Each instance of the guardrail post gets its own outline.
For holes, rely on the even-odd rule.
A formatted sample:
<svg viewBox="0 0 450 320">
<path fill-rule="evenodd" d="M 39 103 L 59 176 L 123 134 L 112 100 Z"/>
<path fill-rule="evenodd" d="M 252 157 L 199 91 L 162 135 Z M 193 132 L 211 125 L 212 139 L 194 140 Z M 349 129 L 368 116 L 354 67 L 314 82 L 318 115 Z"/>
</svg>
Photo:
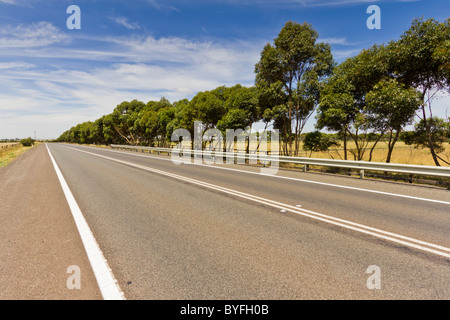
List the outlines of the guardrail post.
<svg viewBox="0 0 450 320">
<path fill-rule="evenodd" d="M 364 179 L 365 177 L 365 171 L 364 170 L 360 170 L 360 179 Z"/>
<path fill-rule="evenodd" d="M 305 164 L 303 166 L 303 172 L 307 172 L 308 168 L 308 166 L 309 165 Z"/>
</svg>

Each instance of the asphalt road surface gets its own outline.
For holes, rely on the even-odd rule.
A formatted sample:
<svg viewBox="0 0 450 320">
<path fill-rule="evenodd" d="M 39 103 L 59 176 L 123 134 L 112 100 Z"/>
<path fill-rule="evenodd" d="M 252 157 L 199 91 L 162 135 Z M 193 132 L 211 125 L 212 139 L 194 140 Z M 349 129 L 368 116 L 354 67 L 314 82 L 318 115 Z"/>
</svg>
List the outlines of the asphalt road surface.
<svg viewBox="0 0 450 320">
<path fill-rule="evenodd" d="M 170 300 L 185 299 L 207 300 L 227 299 L 236 300 L 359 299 L 450 299 L 450 191 L 428 187 L 281 170 L 274 176 L 259 174 L 261 168 L 248 166 L 175 164 L 170 157 L 60 144 L 49 144 L 48 149 L 43 145 L 31 151 L 27 157 L 13 166 L 17 168 L 40 160 L 42 169 L 28 177 L 29 185 L 38 184 L 40 196 L 27 204 L 29 210 L 35 203 L 60 218 L 49 227 L 49 219 L 28 225 L 28 231 L 47 224 L 45 239 L 53 252 L 51 261 L 59 260 L 59 284 L 66 297 L 72 299 L 73 291 L 87 299 L 99 299 L 94 273 L 87 260 L 67 203 L 52 166 L 51 153 L 75 199 L 125 299 Z M 28 257 L 9 254 L 8 262 L 0 262 L 0 298 L 7 298 L 13 295 L 11 280 L 19 281 L 10 268 Z M 5 224 L 18 223 L 1 215 L 2 254 L 16 248 L 4 244 L 17 234 L 16 228 Z M 81 290 L 68 290 L 65 281 L 69 275 L 65 271 L 68 265 L 78 265 L 83 279 Z M 36 242 L 24 237 L 22 247 L 30 240 L 29 256 L 35 256 L 33 248 Z M 35 283 L 37 276 L 26 277 L 28 271 L 22 271 L 25 283 Z M 29 297 L 21 284 L 13 296 Z M 62 239 L 67 242 L 69 237 L 74 248 L 61 248 Z M 39 292 L 51 292 L 52 283 L 47 283 Z M 10 212 L 15 207 L 11 203 L 6 211 L 2 206 L 2 212 Z M 58 298 L 59 290 L 50 298 Z"/>
</svg>

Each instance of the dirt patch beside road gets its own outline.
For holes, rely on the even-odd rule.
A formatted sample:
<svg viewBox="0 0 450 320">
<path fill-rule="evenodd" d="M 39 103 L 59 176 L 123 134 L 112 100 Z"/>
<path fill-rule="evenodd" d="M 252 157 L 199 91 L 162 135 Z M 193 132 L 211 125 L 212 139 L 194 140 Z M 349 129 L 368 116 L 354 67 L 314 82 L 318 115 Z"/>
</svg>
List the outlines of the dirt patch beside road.
<svg viewBox="0 0 450 320">
<path fill-rule="evenodd" d="M 102 299 L 101 295 L 71 213 L 45 145 L 41 144 L 28 151 L 7 167 L 0 169 L 0 299 L 7 300 L 33 300 Z M 81 277 L 76 279 L 70 277 L 76 273 L 68 273 L 69 266 L 75 266 L 79 267 Z M 66 282 L 69 278 L 74 279 L 75 283 L 80 280 L 80 289 L 69 289 Z"/>
</svg>

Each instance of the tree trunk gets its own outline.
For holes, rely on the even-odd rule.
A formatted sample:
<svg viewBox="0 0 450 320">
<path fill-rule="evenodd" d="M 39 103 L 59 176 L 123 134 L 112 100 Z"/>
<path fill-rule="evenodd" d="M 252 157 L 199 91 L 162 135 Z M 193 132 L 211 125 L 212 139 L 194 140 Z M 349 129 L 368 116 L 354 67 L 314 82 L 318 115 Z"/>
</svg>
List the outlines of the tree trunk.
<svg viewBox="0 0 450 320">
<path fill-rule="evenodd" d="M 390 139 L 388 146 L 388 153 L 386 163 L 390 163 L 391 161 L 392 154 L 394 149 L 394 147 L 396 143 L 397 142 L 400 135 L 400 131 L 402 130 L 397 130 L 396 134 L 393 140 Z M 392 134 L 391 132 L 391 136 L 392 138 Z"/>
<path fill-rule="evenodd" d="M 428 123 L 426 115 L 425 106 L 425 102 L 422 106 L 422 108 L 423 120 L 426 131 L 428 143 L 428 146 L 430 150 L 431 154 L 436 165 L 436 166 L 440 166 L 440 164 L 438 160 L 438 158 L 434 149 L 431 133 L 431 130 Z M 428 88 L 425 88 L 423 93 L 422 94 L 422 100 L 424 100 Z"/>
<path fill-rule="evenodd" d="M 344 143 L 344 160 L 348 160 L 347 151 L 347 133 L 345 128 L 344 133 L 344 137 L 343 135 Z"/>
<path fill-rule="evenodd" d="M 372 158 L 373 152 L 376 146 L 381 139 L 384 135 L 384 131 L 377 139 L 372 147 L 370 151 L 369 158 L 368 162 L 372 161 Z M 392 132 L 391 135 L 392 137 Z"/>
</svg>

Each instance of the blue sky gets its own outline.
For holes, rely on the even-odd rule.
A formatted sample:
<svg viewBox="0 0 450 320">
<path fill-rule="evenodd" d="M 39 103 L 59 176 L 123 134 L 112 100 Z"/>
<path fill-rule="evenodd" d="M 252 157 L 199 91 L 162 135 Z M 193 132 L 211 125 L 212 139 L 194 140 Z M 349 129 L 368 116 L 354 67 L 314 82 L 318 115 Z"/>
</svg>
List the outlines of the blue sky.
<svg viewBox="0 0 450 320">
<path fill-rule="evenodd" d="M 38 138 L 57 138 L 62 132 L 79 123 L 94 120 L 111 112 L 121 101 L 137 99 L 146 102 L 164 97 L 172 101 L 193 97 L 199 91 L 210 90 L 222 85 L 232 86 L 238 83 L 249 87 L 254 84 L 254 66 L 258 61 L 263 46 L 274 39 L 287 21 L 308 22 L 318 31 L 320 40 L 331 43 L 335 60 L 339 62 L 376 43 L 381 44 L 397 38 L 408 28 L 415 17 L 433 18 L 442 21 L 450 16 L 450 2 L 446 0 L 381 0 L 377 1 L 355 0 L 284 0 L 278 1 L 256 0 L 167 0 L 75 0 L 0 0 L 0 138 L 32 137 L 36 131 Z M 367 6 L 377 4 L 381 10 L 381 30 L 369 30 L 366 26 Z M 66 22 L 70 15 L 65 12 L 71 4 L 81 8 L 81 30 L 68 30 Z M 435 102 L 436 114 L 445 117 L 450 105 L 448 97 L 440 94 Z M 313 118 L 305 130 L 313 130 Z"/>
</svg>

